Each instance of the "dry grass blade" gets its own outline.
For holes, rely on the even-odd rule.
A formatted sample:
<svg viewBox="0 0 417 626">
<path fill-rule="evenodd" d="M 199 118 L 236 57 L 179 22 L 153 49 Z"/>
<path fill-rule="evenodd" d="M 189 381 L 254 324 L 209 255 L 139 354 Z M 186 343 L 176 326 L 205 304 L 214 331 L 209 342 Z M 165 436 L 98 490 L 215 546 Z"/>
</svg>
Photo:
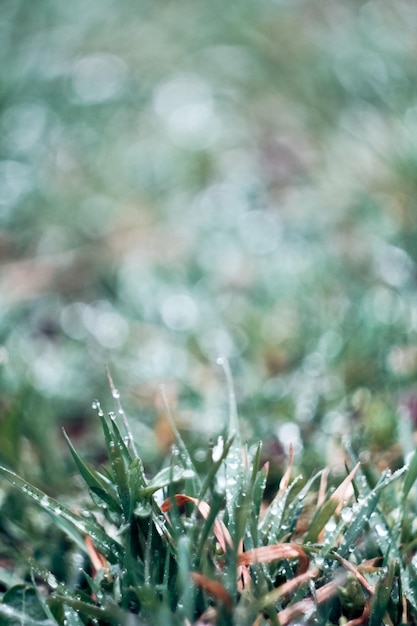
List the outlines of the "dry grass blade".
<svg viewBox="0 0 417 626">
<path fill-rule="evenodd" d="M 325 468 L 321 477 L 320 482 L 317 500 L 317 508 L 318 508 L 324 503 L 327 489 L 327 485 L 328 477 L 330 472 L 329 468 Z"/>
<path fill-rule="evenodd" d="M 288 544 L 277 544 L 255 548 L 239 554 L 238 559 L 238 564 L 247 566 L 256 563 L 263 563 L 270 562 L 274 560 L 285 559 L 298 559 L 299 563 L 298 569 L 298 573 L 302 573 L 307 571 L 309 563 L 309 559 L 307 555 L 299 545 L 286 543 Z"/>
<path fill-rule="evenodd" d="M 320 573 L 321 569 L 316 567 L 289 580 L 278 587 L 261 598 L 259 605 L 260 609 L 268 605 L 271 605 L 284 596 L 294 593 L 298 587 L 304 583 L 315 579 Z"/>
<path fill-rule="evenodd" d="M 221 601 L 228 611 L 232 612 L 233 604 L 232 599 L 228 593 L 225 588 L 220 582 L 212 580 L 204 575 L 197 572 L 192 572 L 191 577 L 195 584 L 208 593 L 212 596 Z"/>
<path fill-rule="evenodd" d="M 329 499 L 338 501 L 338 506 L 336 510 L 336 514 L 340 514 L 347 491 L 352 482 L 354 477 L 360 466 L 360 463 L 357 463 L 356 465 L 337 488 Z"/>
<path fill-rule="evenodd" d="M 288 451 L 289 457 L 288 466 L 280 482 L 278 495 L 283 495 L 288 488 L 290 481 L 292 473 L 292 469 L 294 456 L 294 450 L 293 445 L 294 444 L 290 443 L 289 448 L 289 453 Z"/>
<path fill-rule="evenodd" d="M 216 519 L 213 526 L 213 531 L 218 542 L 223 551 L 226 552 L 228 546 L 233 547 L 233 542 L 229 532 L 224 523 Z M 182 494 L 177 494 L 173 497 L 177 506 L 182 506 L 187 503 L 192 503 L 197 507 L 201 514 L 206 519 L 209 517 L 210 507 L 205 501 L 200 501 L 196 498 Z M 161 510 L 164 514 L 169 511 L 171 507 L 172 500 L 168 497 L 161 505 Z"/>
<path fill-rule="evenodd" d="M 90 536 L 87 535 L 85 538 L 85 542 L 87 550 L 91 563 L 93 570 L 93 575 L 95 575 L 99 570 L 104 569 L 109 576 L 110 569 L 109 564 L 106 558 L 101 554 L 96 549 Z"/>
<path fill-rule="evenodd" d="M 359 462 L 326 501 L 326 498 L 323 503 L 317 508 L 314 517 L 310 524 L 306 535 L 304 539 L 305 542 L 320 543 L 324 540 L 324 532 L 326 524 L 335 514 L 339 516 L 346 498 L 346 494 L 359 467 Z"/>
<path fill-rule="evenodd" d="M 311 598 L 306 598 L 293 605 L 287 607 L 278 613 L 279 622 L 281 626 L 288 626 L 295 617 L 302 615 L 309 615 L 315 610 L 316 606 L 332 598 L 338 591 L 339 586 L 345 581 L 346 575 L 342 574 L 316 591 L 316 595 L 315 599 Z"/>
<path fill-rule="evenodd" d="M 366 579 L 356 567 L 351 563 L 347 560 L 342 557 L 338 557 L 338 561 L 349 571 L 354 574 L 354 575 L 358 581 L 371 596 L 374 592 L 374 588 L 370 585 Z M 374 559 L 371 561 L 373 562 L 376 560 Z"/>
</svg>

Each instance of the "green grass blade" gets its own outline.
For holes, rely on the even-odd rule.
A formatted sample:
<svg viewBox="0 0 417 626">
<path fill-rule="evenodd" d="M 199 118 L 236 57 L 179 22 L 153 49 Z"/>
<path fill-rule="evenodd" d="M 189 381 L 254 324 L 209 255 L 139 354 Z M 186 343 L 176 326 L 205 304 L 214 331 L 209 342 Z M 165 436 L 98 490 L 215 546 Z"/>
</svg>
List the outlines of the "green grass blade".
<svg viewBox="0 0 417 626">
<path fill-rule="evenodd" d="M 228 392 L 229 410 L 229 437 L 233 435 L 235 436 L 235 442 L 239 449 L 241 445 L 239 424 L 236 399 L 232 376 L 229 363 L 228 363 L 227 359 L 221 356 L 217 360 L 218 365 L 222 367 L 226 380 Z"/>
<path fill-rule="evenodd" d="M 0 474 L 26 495 L 30 497 L 34 502 L 51 515 L 55 523 L 71 536 L 72 539 L 85 550 L 83 538 L 87 535 L 91 537 L 97 549 L 113 563 L 120 561 L 123 556 L 123 549 L 121 545 L 109 537 L 102 528 L 96 523 L 78 516 L 68 508 L 29 483 L 10 470 L 0 466 Z"/>
<path fill-rule="evenodd" d="M 191 485 L 192 489 L 187 491 L 188 495 L 197 496 L 198 491 L 201 487 L 200 480 L 197 474 L 196 468 L 188 449 L 179 432 L 171 412 L 166 394 L 165 388 L 162 384 L 160 387 L 160 391 L 167 419 L 174 435 L 179 454 L 179 458 L 183 464 L 184 468 L 192 472 L 194 476 Z"/>
<path fill-rule="evenodd" d="M 114 383 L 108 367 L 106 367 L 107 378 L 112 395 L 116 402 L 117 410 L 125 430 L 126 436 L 127 448 L 131 450 L 133 457 L 138 458 L 139 456 L 136 450 L 135 444 L 133 436 L 128 419 L 122 405 L 119 392 Z"/>
<path fill-rule="evenodd" d="M 153 479 L 149 481 L 147 485 L 140 490 L 140 496 L 147 496 L 151 495 L 160 489 L 165 488 L 174 483 L 180 482 L 182 480 L 192 477 L 191 471 L 177 466 L 172 467 L 167 467 L 162 469 Z"/>
<path fill-rule="evenodd" d="M 124 625 L 127 621 L 127 616 L 117 605 L 103 606 L 98 606 L 74 597 L 70 595 L 54 594 L 54 601 L 58 601 L 63 604 L 74 609 L 78 613 L 94 620 L 101 620 L 100 623 L 110 624 L 113 626 L 119 626 Z"/>
<path fill-rule="evenodd" d="M 0 607 L 12 609 L 6 619 L 0 608 L 0 626 L 7 626 L 35 625 L 48 623 L 56 623 L 51 620 L 47 620 L 48 616 L 45 611 L 39 599 L 37 589 L 26 584 L 17 584 L 6 591 L 2 599 L 2 603 Z"/>
<path fill-rule="evenodd" d="M 214 493 L 212 499 L 210 503 L 210 510 L 209 514 L 205 520 L 198 538 L 198 541 L 195 542 L 196 548 L 196 565 L 201 561 L 206 544 L 207 539 L 209 535 L 212 531 L 216 518 L 220 511 L 223 505 L 223 495 L 218 493 Z"/>
<path fill-rule="evenodd" d="M 137 506 L 141 504 L 140 500 L 144 498 L 141 497 L 141 491 L 147 486 L 147 482 L 144 473 L 143 467 L 139 457 L 135 457 L 128 470 L 128 484 L 130 497 L 129 516 L 130 520 Z M 151 506 L 147 498 L 143 504 L 152 511 Z"/>
<path fill-rule="evenodd" d="M 259 529 L 262 537 L 262 543 L 275 543 L 280 540 L 283 536 L 293 531 L 298 520 L 300 514 L 305 505 L 305 500 L 311 490 L 312 486 L 317 479 L 321 476 L 322 472 L 311 477 L 291 502 L 287 504 L 292 491 L 302 477 L 298 476 L 293 481 L 282 493 L 280 490 L 270 504 L 266 512 L 259 525 Z"/>
<path fill-rule="evenodd" d="M 0 626 L 57 626 L 58 623 L 49 619 L 45 620 L 35 620 L 24 612 L 6 604 L 1 603 L 0 606 Z"/>
<path fill-rule="evenodd" d="M 417 618 L 417 600 L 415 592 L 416 580 L 416 570 L 409 565 L 407 569 L 403 569 L 401 573 L 401 579 L 403 591 L 408 601 L 413 609 Z"/>
<path fill-rule="evenodd" d="M 339 550 L 339 556 L 346 557 L 350 549 L 355 543 L 358 538 L 366 529 L 366 527 L 370 520 L 372 515 L 376 509 L 382 490 L 402 475 L 403 470 L 399 470 L 392 475 L 388 472 L 383 475 L 374 489 L 361 501 L 355 507 L 355 515 L 353 520 L 346 530 L 345 535 Z M 383 538 L 384 542 L 382 549 L 383 554 L 386 554 L 391 544 L 387 539 Z M 381 523 L 385 524 L 384 518 L 379 513 L 378 520 L 381 518 Z M 375 532 L 377 539 L 382 537 Z"/>
<path fill-rule="evenodd" d="M 319 535 L 327 523 L 334 514 L 339 504 L 337 500 L 330 498 L 317 510 L 309 526 L 309 530 L 304 538 L 304 543 L 312 543 L 316 542 Z"/>
<path fill-rule="evenodd" d="M 417 479 L 417 449 L 416 449 L 408 465 L 408 467 L 404 481 L 403 490 L 403 500 L 405 501 L 412 487 Z"/>
<path fill-rule="evenodd" d="M 103 489 L 98 487 L 90 487 L 92 498 L 96 505 L 98 499 L 103 502 L 107 505 L 108 509 L 117 514 L 122 514 L 122 509 L 117 499 L 113 497 L 109 496 L 109 493 Z M 99 505 L 101 504 L 99 501 Z"/>
<path fill-rule="evenodd" d="M 110 459 L 122 508 L 126 522 L 129 518 L 130 506 L 130 494 L 128 478 L 126 466 L 119 449 L 115 442 L 110 449 Z"/>
<path fill-rule="evenodd" d="M 388 566 L 386 572 L 379 580 L 376 586 L 374 594 L 371 601 L 371 608 L 369 626 L 379 626 L 383 623 L 387 623 L 384 618 L 393 588 L 394 578 L 396 566 L 393 559 Z"/>
<path fill-rule="evenodd" d="M 117 439 L 114 437 L 107 423 L 107 421 L 102 411 L 99 414 L 105 439 L 107 451 L 111 466 L 113 477 L 119 497 L 121 506 L 126 520 L 128 520 L 130 509 L 130 496 L 127 472 L 125 460 L 126 456 L 126 447 L 117 428 L 112 422 L 112 428 L 113 432 L 119 433 L 118 435 L 116 434 Z M 129 462 L 132 460 L 129 454 Z"/>
<path fill-rule="evenodd" d="M 110 420 L 111 428 L 113 432 L 113 437 L 112 437 L 119 449 L 122 457 L 128 467 L 134 458 L 128 448 L 125 440 L 121 434 L 120 430 L 116 421 L 114 414 L 110 414 Z"/>
<path fill-rule="evenodd" d="M 97 495 L 109 506 L 114 510 L 118 511 L 120 508 L 119 504 L 115 496 L 108 487 L 109 483 L 106 483 L 95 470 L 91 469 L 81 458 L 75 449 L 64 429 L 63 428 L 63 433 L 72 456 L 79 472 L 85 482 L 90 490 Z"/>
<path fill-rule="evenodd" d="M 55 590 L 60 587 L 64 588 L 64 584 L 59 582 L 56 578 L 54 574 L 48 569 L 41 564 L 37 562 L 31 557 L 28 558 L 28 563 L 31 569 L 32 579 L 36 576 L 44 581 L 50 588 Z"/>
<path fill-rule="evenodd" d="M 225 484 L 226 508 L 228 520 L 228 528 L 234 543 L 237 546 L 241 538 L 241 530 L 236 516 L 236 512 L 239 507 L 245 480 L 245 469 L 242 454 L 242 446 L 238 421 L 237 406 L 232 376 L 228 361 L 221 356 L 217 361 L 219 365 L 223 368 L 226 380 L 228 392 L 229 417 L 227 430 L 229 439 L 233 438 L 233 442 L 227 455 L 224 460 L 225 474 Z"/>
<path fill-rule="evenodd" d="M 203 500 L 206 494 L 207 490 L 213 487 L 215 480 L 217 474 L 222 466 L 225 459 L 228 455 L 230 449 L 233 444 L 233 436 L 225 443 L 221 454 L 219 458 L 211 463 L 208 471 L 201 487 L 200 493 L 198 495 L 198 500 Z"/>
<path fill-rule="evenodd" d="M 371 515 L 377 506 L 380 496 L 380 491 L 374 490 L 356 506 L 354 519 L 348 527 L 345 532 L 344 538 L 339 548 L 338 553 L 342 557 L 346 558 L 357 540 L 365 531 Z"/>
<path fill-rule="evenodd" d="M 267 467 L 263 466 L 260 470 L 260 462 L 262 447 L 262 443 L 259 441 L 252 464 L 252 473 L 250 481 L 250 491 L 253 505 L 254 513 L 258 518 L 267 479 Z"/>
<path fill-rule="evenodd" d="M 368 481 L 361 467 L 360 467 L 356 474 L 355 479 L 353 483 L 356 493 L 363 497 L 371 492 L 371 488 L 368 483 Z M 350 461 L 353 468 L 358 464 L 359 460 L 353 449 L 350 441 L 348 438 L 344 438 L 343 442 L 343 446 Z"/>
<path fill-rule="evenodd" d="M 359 468 L 359 463 L 354 468 L 345 478 L 337 488 L 316 512 L 309 526 L 309 530 L 304 540 L 307 543 L 312 543 L 316 542 L 320 534 L 329 520 L 334 514 L 339 505 L 342 505 L 346 491 L 351 485 L 355 474 Z"/>
<path fill-rule="evenodd" d="M 78 454 L 75 449 L 72 443 L 64 429 L 62 429 L 63 434 L 72 456 L 79 472 L 82 477 L 89 488 L 93 486 L 100 488 L 102 488 L 101 484 L 96 477 L 94 472 L 89 468 L 87 466 Z"/>
<path fill-rule="evenodd" d="M 386 558 L 388 554 L 400 560 L 399 546 L 401 531 L 401 519 L 398 520 L 399 525 L 397 529 L 392 529 L 388 521 L 379 506 L 372 514 L 370 519 L 371 525 L 377 545 L 381 552 Z M 407 468 L 404 467 L 391 474 L 389 470 L 385 472 L 374 489 L 381 491 L 397 480 L 405 473 Z M 394 503 L 390 509 L 392 512 L 396 507 Z"/>
<path fill-rule="evenodd" d="M 65 620 L 64 625 L 67 626 L 85 626 L 85 623 L 81 618 L 77 612 L 77 611 L 70 607 L 66 607 L 65 612 Z"/>
<path fill-rule="evenodd" d="M 258 525 L 263 497 L 267 481 L 268 471 L 268 467 L 264 466 L 259 470 L 259 466 L 261 450 L 261 444 L 259 444 L 253 465 L 253 470 L 251 480 L 251 487 L 248 496 L 250 499 L 251 511 L 248 532 L 250 535 L 252 543 L 252 547 L 257 547 L 259 545 L 259 529 Z"/>
</svg>

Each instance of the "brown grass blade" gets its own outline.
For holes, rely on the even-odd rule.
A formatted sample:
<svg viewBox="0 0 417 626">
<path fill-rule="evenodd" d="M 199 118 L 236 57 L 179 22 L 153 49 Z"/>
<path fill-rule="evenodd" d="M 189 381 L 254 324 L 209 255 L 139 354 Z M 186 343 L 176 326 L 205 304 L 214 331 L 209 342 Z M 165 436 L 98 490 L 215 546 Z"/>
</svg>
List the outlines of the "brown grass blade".
<svg viewBox="0 0 417 626">
<path fill-rule="evenodd" d="M 312 613 L 313 612 L 317 604 L 320 604 L 332 598 L 337 593 L 339 586 L 347 579 L 345 574 L 336 578 L 322 587 L 316 590 L 316 598 L 314 599 L 310 597 L 302 600 L 293 605 L 287 607 L 278 613 L 279 622 L 281 626 L 288 626 L 295 617 Z"/>
<path fill-rule="evenodd" d="M 228 545 L 233 548 L 233 544 L 231 536 L 227 528 L 223 522 L 217 519 L 215 519 L 213 526 L 213 532 L 223 552 L 226 552 Z M 210 506 L 204 501 L 200 501 L 196 498 L 182 494 L 177 494 L 173 497 L 178 507 L 188 503 L 193 503 L 198 509 L 203 517 L 207 519 L 210 513 Z M 168 512 L 171 507 L 171 499 L 169 498 L 162 503 L 160 508 L 163 513 Z"/>
<path fill-rule="evenodd" d="M 215 598 L 221 601 L 227 610 L 231 612 L 233 605 L 232 599 L 228 593 L 223 585 L 219 582 L 211 579 L 204 575 L 197 572 L 192 572 L 191 577 L 195 584 Z"/>
<path fill-rule="evenodd" d="M 352 482 L 354 477 L 360 466 L 360 463 L 357 464 L 351 471 L 337 488 L 331 496 L 330 499 L 338 501 L 338 506 L 336 510 L 336 514 L 340 514 L 345 499 L 346 493 Z"/>
<path fill-rule="evenodd" d="M 93 577 L 99 570 L 104 569 L 108 577 L 110 571 L 109 564 L 105 557 L 100 553 L 96 549 L 90 536 L 86 535 L 85 538 L 85 542 L 87 549 L 88 554 L 91 562 Z"/>
<path fill-rule="evenodd" d="M 294 450 L 293 445 L 294 444 L 290 443 L 289 448 L 289 453 L 288 451 L 289 457 L 288 466 L 280 482 L 279 489 L 279 494 L 283 494 L 288 488 L 291 476 L 294 454 Z"/>
<path fill-rule="evenodd" d="M 309 558 L 302 548 L 297 544 L 285 543 L 287 544 L 275 544 L 268 546 L 263 546 L 249 550 L 238 555 L 238 565 L 250 565 L 256 563 L 263 563 L 281 559 L 299 559 L 299 564 L 298 569 L 300 573 L 307 571 L 309 563 Z"/>
<path fill-rule="evenodd" d="M 304 583 L 314 579 L 319 575 L 321 570 L 318 568 L 313 568 L 311 570 L 299 575 L 284 583 L 261 598 L 259 605 L 260 609 L 262 609 L 266 606 L 273 604 L 282 597 L 294 593 L 299 586 Z"/>
</svg>

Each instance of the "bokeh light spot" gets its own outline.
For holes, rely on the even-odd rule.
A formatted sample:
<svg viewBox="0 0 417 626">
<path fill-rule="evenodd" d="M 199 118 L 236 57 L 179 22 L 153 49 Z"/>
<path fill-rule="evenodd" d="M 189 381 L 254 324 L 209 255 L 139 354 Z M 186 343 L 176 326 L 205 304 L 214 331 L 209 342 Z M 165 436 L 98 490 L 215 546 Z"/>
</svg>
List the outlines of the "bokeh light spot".
<svg viewBox="0 0 417 626">
<path fill-rule="evenodd" d="M 118 57 L 108 53 L 96 53 L 84 57 L 75 63 L 72 68 L 72 85 L 75 93 L 79 100 L 84 104 L 95 104 L 104 102 L 115 99 L 121 95 L 126 85 L 127 75 L 127 65 Z"/>
</svg>

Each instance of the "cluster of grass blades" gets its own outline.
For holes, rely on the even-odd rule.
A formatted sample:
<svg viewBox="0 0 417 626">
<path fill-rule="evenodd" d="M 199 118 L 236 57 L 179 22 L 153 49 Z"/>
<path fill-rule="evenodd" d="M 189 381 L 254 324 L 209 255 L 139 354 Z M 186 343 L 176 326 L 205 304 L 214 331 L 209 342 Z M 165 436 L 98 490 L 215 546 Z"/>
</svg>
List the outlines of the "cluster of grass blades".
<svg viewBox="0 0 417 626">
<path fill-rule="evenodd" d="M 346 476 L 336 488 L 330 487 L 326 470 L 308 479 L 293 477 L 292 457 L 274 500 L 265 504 L 263 497 L 269 467 L 260 467 L 260 445 L 249 449 L 240 439 L 232 387 L 230 382 L 230 421 L 212 454 L 210 468 L 206 476 L 199 475 L 189 452 L 175 427 L 176 445 L 169 464 L 150 480 L 145 473 L 120 403 L 116 415 L 105 416 L 97 402 L 96 407 L 102 425 L 109 463 L 99 471 L 84 463 L 67 437 L 72 457 L 92 496 L 90 515 L 78 513 L 34 487 L 6 468 L 0 468 L 1 474 L 51 516 L 90 561 L 89 570 L 83 572 L 83 584 L 75 588 L 32 559 L 27 579 L 4 590 L 0 605 L 0 624 L 35 626 L 81 626 L 92 625 L 136 626 L 155 625 L 176 626 L 229 625 L 244 626 L 316 624 L 381 625 L 413 624 L 417 622 L 417 566 L 413 557 L 417 542 L 417 494 L 413 486 L 417 475 L 417 453 L 404 467 L 394 473 L 386 472 L 372 486 L 346 443 Z"/>
</svg>

